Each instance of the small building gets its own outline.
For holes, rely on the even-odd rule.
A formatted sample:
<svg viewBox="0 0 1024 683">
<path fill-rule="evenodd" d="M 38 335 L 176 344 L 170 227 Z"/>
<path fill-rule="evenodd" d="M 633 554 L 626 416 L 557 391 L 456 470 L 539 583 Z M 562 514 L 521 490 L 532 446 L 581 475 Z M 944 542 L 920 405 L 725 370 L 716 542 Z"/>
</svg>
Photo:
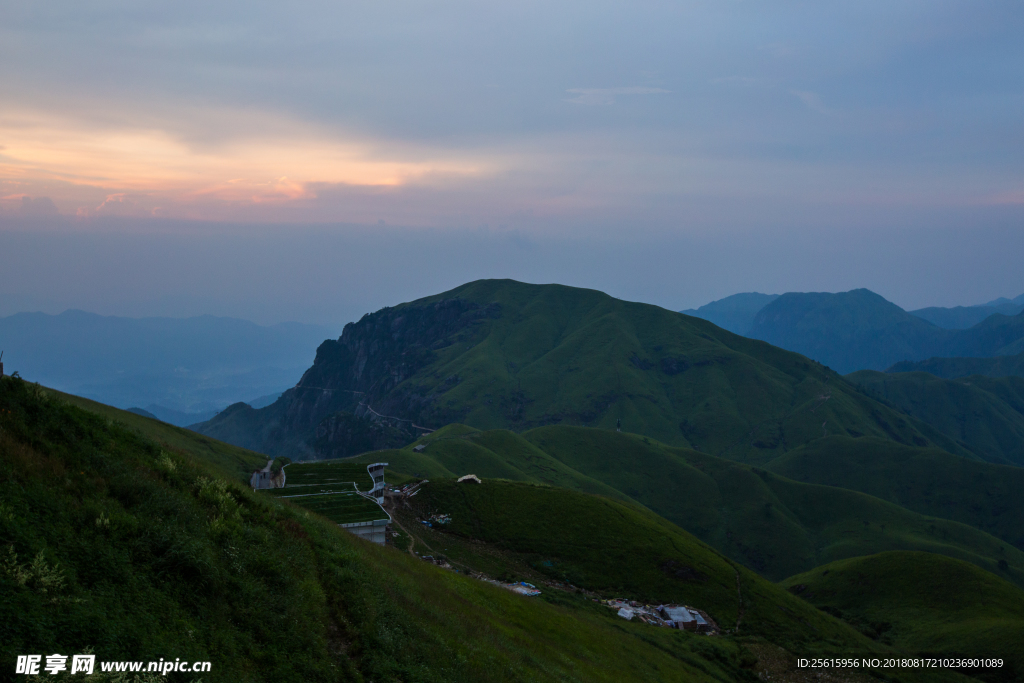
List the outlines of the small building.
<svg viewBox="0 0 1024 683">
<path fill-rule="evenodd" d="M 283 466 L 276 474 L 271 471 L 273 460 L 268 460 L 267 465 L 261 470 L 254 472 L 250 479 L 250 485 L 254 490 L 263 489 L 284 488 L 286 480 L 285 470 Z"/>
<path fill-rule="evenodd" d="M 674 623 L 678 629 L 695 630 L 696 626 L 696 622 L 694 614 L 682 606 L 676 605 L 667 605 L 662 607 L 660 611 L 663 618 Z"/>
<path fill-rule="evenodd" d="M 419 444 L 415 446 L 414 446 L 412 450 L 417 453 L 423 452 L 426 448 L 426 444 Z"/>
</svg>

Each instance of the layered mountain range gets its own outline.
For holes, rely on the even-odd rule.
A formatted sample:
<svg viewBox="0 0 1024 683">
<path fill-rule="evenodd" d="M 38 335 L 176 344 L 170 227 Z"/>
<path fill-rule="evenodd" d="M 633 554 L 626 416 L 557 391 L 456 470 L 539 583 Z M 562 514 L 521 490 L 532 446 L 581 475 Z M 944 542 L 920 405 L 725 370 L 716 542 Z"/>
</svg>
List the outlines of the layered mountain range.
<svg viewBox="0 0 1024 683">
<path fill-rule="evenodd" d="M 1014 300 L 1000 299 L 980 306 L 924 309 L 908 312 L 866 288 L 839 293 L 788 293 L 780 296 L 754 293 L 737 294 L 684 313 L 702 317 L 737 333 L 806 355 L 844 374 L 860 370 L 911 369 L 901 364 L 925 361 L 946 368 L 939 373 L 949 377 L 959 370 L 933 359 L 951 357 L 976 359 L 1018 355 L 1024 352 L 1024 295 Z M 989 374 L 1018 374 L 1019 361 L 962 362 L 956 364 Z"/>
</svg>

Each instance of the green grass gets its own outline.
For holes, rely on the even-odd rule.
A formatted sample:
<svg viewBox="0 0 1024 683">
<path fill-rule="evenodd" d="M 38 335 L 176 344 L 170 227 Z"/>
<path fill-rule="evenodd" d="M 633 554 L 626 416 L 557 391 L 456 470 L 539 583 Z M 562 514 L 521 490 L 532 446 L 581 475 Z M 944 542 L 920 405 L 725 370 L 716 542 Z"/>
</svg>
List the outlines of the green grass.
<svg viewBox="0 0 1024 683">
<path fill-rule="evenodd" d="M 507 280 L 482 280 L 428 298 L 380 310 L 347 327 L 341 341 L 326 341 L 300 384 L 275 405 L 259 410 L 228 410 L 201 427 L 204 433 L 277 455 L 308 457 L 316 428 L 333 413 L 362 411 L 361 403 L 431 428 L 457 422 L 482 430 L 525 430 L 553 423 L 611 429 L 621 420 L 623 430 L 747 463 L 762 463 L 826 433 L 885 438 L 909 444 L 936 445 L 957 452 L 962 449 L 952 440 L 863 395 L 838 374 L 802 356 L 724 331 L 711 323 L 654 306 L 617 300 L 600 292 L 557 285 L 530 285 Z M 401 366 L 400 378 L 391 372 Z"/>
<path fill-rule="evenodd" d="M 0 474 L 0 580 L 0 663 L 12 667 L 16 653 L 77 653 L 91 647 L 101 660 L 179 658 L 214 662 L 206 681 L 595 681 L 654 680 L 730 681 L 751 679 L 743 644 L 627 623 L 602 611 L 528 600 L 487 584 L 429 566 L 401 552 L 361 541 L 314 513 L 250 490 L 198 456 L 170 450 L 115 420 L 84 411 L 17 379 L 0 379 L 0 452 L 6 465 Z"/>
<path fill-rule="evenodd" d="M 724 630 L 734 630 L 741 607 L 741 592 L 737 590 L 737 580 L 742 581 L 746 607 L 739 633 L 760 636 L 793 651 L 826 647 L 846 649 L 864 647 L 866 643 L 788 597 L 773 584 L 736 565 L 688 533 L 648 511 L 602 497 L 531 484 L 493 480 L 477 485 L 446 480 L 429 482 L 409 503 L 423 519 L 434 513 L 451 514 L 451 524 L 437 528 L 444 536 L 435 535 L 434 545 L 447 550 L 452 535 L 484 543 L 493 548 L 512 553 L 539 574 L 611 597 L 626 597 L 654 603 L 671 602 L 685 603 L 706 610 Z"/>
<path fill-rule="evenodd" d="M 374 452 L 358 456 L 349 460 L 358 463 L 389 462 L 387 481 L 392 482 L 391 475 L 425 478 L 455 478 L 468 474 L 475 474 L 480 477 L 537 483 L 622 499 L 629 499 L 615 488 L 585 475 L 567 466 L 543 451 L 521 436 L 507 430 L 480 431 L 460 424 L 451 424 L 401 449 Z M 421 444 L 426 448 L 418 453 L 412 449 Z"/>
<path fill-rule="evenodd" d="M 199 434 L 193 431 L 139 415 L 88 399 L 47 388 L 42 389 L 50 395 L 69 404 L 100 416 L 149 440 L 174 453 L 199 458 L 234 478 L 247 481 L 252 472 L 264 467 L 268 459 L 265 455 Z"/>
<path fill-rule="evenodd" d="M 872 638 L 907 651 L 948 657 L 961 656 L 1005 659 L 1008 665 L 979 676 L 985 680 L 1002 681 L 1024 681 L 1024 590 L 968 563 L 934 554 L 909 552 L 888 552 L 834 562 L 786 579 L 781 585 L 810 603 L 853 624 Z"/>
<path fill-rule="evenodd" d="M 861 491 L 919 513 L 962 522 L 1009 542 L 1019 549 L 1024 549 L 1024 500 L 1019 493 L 1024 490 L 1024 468 L 968 460 L 937 449 L 924 449 L 905 446 L 889 441 L 865 437 L 860 439 L 834 436 L 816 441 L 788 453 L 765 465 L 764 469 L 794 480 Z"/>
<path fill-rule="evenodd" d="M 1024 378 L 975 376 L 957 379 L 942 379 L 924 372 L 884 373 L 863 370 L 847 377 L 870 395 L 931 426 L 962 445 L 981 459 L 1000 464 L 1024 465 Z"/>
<path fill-rule="evenodd" d="M 881 439 L 830 437 L 782 457 L 760 469 L 686 449 L 668 447 L 646 437 L 603 430 L 561 426 L 540 428 L 518 435 L 505 431 L 479 432 L 458 424 L 417 442 L 428 444 L 423 453 L 405 449 L 367 454 L 353 459 L 359 462 L 389 461 L 388 477 L 452 478 L 472 472 L 482 477 L 555 485 L 585 493 L 595 493 L 650 509 L 744 565 L 775 581 L 836 559 L 899 549 L 932 551 L 969 561 L 1024 586 L 1024 553 L 1014 544 L 1020 536 L 1021 503 L 1016 492 L 1021 470 L 962 459 L 939 450 L 902 447 Z"/>
<path fill-rule="evenodd" d="M 926 516 L 856 491 L 793 481 L 760 469 L 689 450 L 669 447 L 648 438 L 602 430 L 566 427 L 545 427 L 527 432 L 522 436 L 563 464 L 611 486 L 729 556 L 774 581 L 836 559 L 898 549 L 931 551 L 970 561 L 1019 584 L 1024 584 L 1024 553 L 1008 543 L 975 528 L 953 521 Z"/>
</svg>

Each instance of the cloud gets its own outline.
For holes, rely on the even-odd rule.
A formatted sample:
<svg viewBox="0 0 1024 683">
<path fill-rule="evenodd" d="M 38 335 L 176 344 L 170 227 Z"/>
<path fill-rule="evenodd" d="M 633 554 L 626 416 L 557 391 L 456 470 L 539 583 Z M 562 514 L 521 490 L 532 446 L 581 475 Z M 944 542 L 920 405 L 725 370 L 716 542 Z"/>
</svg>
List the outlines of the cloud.
<svg viewBox="0 0 1024 683">
<path fill-rule="evenodd" d="M 0 211 L 7 211 L 15 215 L 28 216 L 53 216 L 59 214 L 59 210 L 51 198 L 47 196 L 38 196 L 34 197 L 23 193 L 0 196 Z"/>
<path fill-rule="evenodd" d="M 610 105 L 615 103 L 617 95 L 644 95 L 669 93 L 670 91 L 661 88 L 643 87 L 628 87 L 597 89 L 579 88 L 568 89 L 566 92 L 576 95 L 576 97 L 566 99 L 567 102 L 585 105 Z"/>
<path fill-rule="evenodd" d="M 109 194 L 102 203 L 95 207 L 80 207 L 77 212 L 77 217 L 84 218 L 117 216 L 120 217 L 141 217 L 151 213 L 123 193 Z"/>
<path fill-rule="evenodd" d="M 60 212 L 50 197 L 43 196 L 34 198 L 26 195 L 21 197 L 21 204 L 19 208 L 19 213 L 26 215 L 34 215 L 38 216 L 49 215 L 56 215 Z"/>
</svg>

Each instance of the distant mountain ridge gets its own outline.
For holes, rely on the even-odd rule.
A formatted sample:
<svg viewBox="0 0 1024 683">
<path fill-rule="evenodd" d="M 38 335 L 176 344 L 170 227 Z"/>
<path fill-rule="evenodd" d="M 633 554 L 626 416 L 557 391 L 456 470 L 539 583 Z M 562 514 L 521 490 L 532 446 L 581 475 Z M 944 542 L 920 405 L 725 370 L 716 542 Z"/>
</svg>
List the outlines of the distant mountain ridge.
<svg viewBox="0 0 1024 683">
<path fill-rule="evenodd" d="M 975 375 L 982 375 L 992 377 L 1006 377 L 1011 376 L 1024 377 L 1024 352 L 1014 355 L 1009 355 L 986 358 L 954 357 L 933 357 L 923 361 L 902 361 L 887 369 L 888 373 L 926 372 L 941 378 L 953 379 Z"/>
<path fill-rule="evenodd" d="M 748 336 L 755 317 L 764 307 L 781 295 L 775 294 L 761 294 L 757 292 L 735 294 L 709 303 L 694 309 L 681 310 L 681 313 L 708 320 L 725 329 L 744 336 Z M 943 329 L 966 329 L 979 323 L 989 316 L 997 313 L 1002 315 L 1013 316 L 1024 311 L 1024 294 L 1012 299 L 1001 297 L 986 303 L 968 306 L 946 307 L 929 307 L 908 311 L 912 315 L 923 319 Z"/>
<path fill-rule="evenodd" d="M 185 413 L 216 411 L 231 403 L 281 391 L 294 383 L 313 358 L 318 343 L 333 334 L 330 328 L 289 322 L 266 327 L 244 320 L 210 316 L 186 318 L 124 318 L 71 310 L 55 315 L 24 312 L 0 319 L 0 346 L 5 350 L 4 361 L 6 373 L 17 371 L 27 379 L 120 407 L 143 406 L 153 414 L 153 406 Z"/>
<path fill-rule="evenodd" d="M 884 370 L 901 361 L 915 361 L 937 356 L 987 357 L 1014 353 L 1014 344 L 1024 342 L 1024 312 L 1011 317 L 995 313 L 967 330 L 949 330 L 940 328 L 911 314 L 866 288 L 840 293 L 786 293 L 766 306 L 755 317 L 749 336 L 808 356 L 844 374 L 863 369 Z"/>
<path fill-rule="evenodd" d="M 755 317 L 760 310 L 780 296 L 776 294 L 762 294 L 757 292 L 736 294 L 710 303 L 695 309 L 688 309 L 679 312 L 707 320 L 733 333 L 747 336 L 753 323 Z"/>
<path fill-rule="evenodd" d="M 950 308 L 932 307 L 908 312 L 867 289 L 838 293 L 791 292 L 783 295 L 767 295 L 754 292 L 733 295 L 681 313 L 708 320 L 734 333 L 767 341 L 777 346 L 802 353 L 844 373 L 864 369 L 884 370 L 896 363 L 921 361 L 930 357 L 986 357 L 1024 353 L 1024 325 L 1018 318 L 1024 310 L 1024 295 L 1012 299 L 1000 298 L 981 305 Z"/>
<path fill-rule="evenodd" d="M 1005 304 L 947 308 L 932 307 L 908 311 L 913 315 L 928 321 L 943 329 L 966 329 L 979 323 L 996 313 L 1012 317 L 1024 310 L 1024 304 L 1009 302 Z"/>
</svg>

